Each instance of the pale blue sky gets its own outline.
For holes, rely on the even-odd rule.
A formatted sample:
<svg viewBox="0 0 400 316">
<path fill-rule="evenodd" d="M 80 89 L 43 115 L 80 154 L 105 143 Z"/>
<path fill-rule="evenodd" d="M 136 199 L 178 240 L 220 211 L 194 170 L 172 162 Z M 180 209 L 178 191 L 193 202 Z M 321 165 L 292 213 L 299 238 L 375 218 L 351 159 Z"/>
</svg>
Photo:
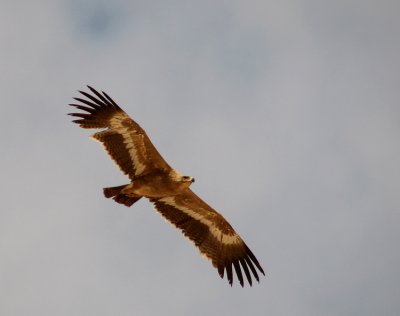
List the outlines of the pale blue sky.
<svg viewBox="0 0 400 316">
<path fill-rule="evenodd" d="M 400 78 L 399 3 L 395 1 L 129 1 L 55 1 L 17 2 L 5 0 L 0 5 L 0 60 L 2 104 L 0 108 L 2 152 L 0 156 L 2 204 L 0 211 L 0 315 L 305 315 L 398 315 L 400 311 L 400 254 L 398 250 L 400 237 L 400 143 Z M 179 170 L 196 178 L 192 189 L 227 218 L 260 260 L 267 275 L 251 288 L 230 287 L 188 241 L 158 215 L 146 200 L 128 209 L 102 197 L 102 188 L 127 182 L 99 145 L 87 137 L 90 133 L 71 124 L 68 104 L 86 84 L 104 90 L 141 124 L 169 163 Z"/>
</svg>

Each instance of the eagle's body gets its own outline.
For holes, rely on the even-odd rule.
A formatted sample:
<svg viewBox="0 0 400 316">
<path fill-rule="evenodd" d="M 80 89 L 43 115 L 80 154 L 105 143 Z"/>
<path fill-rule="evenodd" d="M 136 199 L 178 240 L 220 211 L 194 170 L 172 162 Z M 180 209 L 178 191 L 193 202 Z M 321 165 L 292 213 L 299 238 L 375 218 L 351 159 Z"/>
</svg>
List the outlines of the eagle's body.
<svg viewBox="0 0 400 316">
<path fill-rule="evenodd" d="M 258 282 L 259 279 L 255 265 L 264 275 L 264 272 L 256 258 L 240 237 L 223 217 L 192 192 L 189 187 L 194 181 L 193 177 L 183 175 L 168 165 L 151 142 L 144 130 L 123 111 L 105 92 L 101 94 L 89 86 L 94 96 L 85 92 L 79 91 L 90 100 L 74 98 L 85 105 L 75 104 L 71 105 L 88 113 L 71 113 L 70 115 L 81 118 L 73 121 L 84 128 L 99 128 L 103 130 L 92 135 L 95 140 L 99 141 L 124 174 L 132 181 L 128 184 L 115 187 L 104 188 L 104 195 L 108 198 L 112 198 L 119 203 L 130 206 L 143 197 L 148 198 L 154 205 L 157 211 L 182 231 L 184 235 L 194 242 L 202 254 L 212 261 L 213 266 L 217 268 L 222 278 L 226 269 L 228 280 L 231 285 L 233 281 L 232 270 L 232 265 L 240 282 L 243 287 L 243 281 L 242 268 L 250 285 L 252 285 L 251 272 Z"/>
<path fill-rule="evenodd" d="M 175 177 L 171 177 L 171 175 L 174 171 L 173 170 L 169 172 L 157 171 L 144 175 L 138 177 L 132 182 L 124 187 L 120 192 L 128 196 L 144 196 L 148 198 L 158 198 L 177 195 L 181 193 L 189 187 L 192 182 L 195 180 L 191 177 L 182 180 L 181 175 L 179 178 Z M 108 188 L 104 189 L 107 191 Z"/>
</svg>

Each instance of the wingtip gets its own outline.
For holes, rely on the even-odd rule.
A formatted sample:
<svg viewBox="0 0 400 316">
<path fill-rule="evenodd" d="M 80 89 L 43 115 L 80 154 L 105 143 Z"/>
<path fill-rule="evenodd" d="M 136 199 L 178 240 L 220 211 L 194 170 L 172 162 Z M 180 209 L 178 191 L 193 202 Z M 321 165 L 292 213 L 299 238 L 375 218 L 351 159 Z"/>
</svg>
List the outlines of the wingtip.
<svg viewBox="0 0 400 316">
<path fill-rule="evenodd" d="M 218 267 L 218 272 L 221 278 L 223 279 L 224 277 L 224 267 L 222 266 L 223 267 Z"/>
<path fill-rule="evenodd" d="M 89 90 L 93 92 L 97 92 L 97 90 L 92 87 L 93 86 L 87 85 L 86 86 Z"/>
</svg>

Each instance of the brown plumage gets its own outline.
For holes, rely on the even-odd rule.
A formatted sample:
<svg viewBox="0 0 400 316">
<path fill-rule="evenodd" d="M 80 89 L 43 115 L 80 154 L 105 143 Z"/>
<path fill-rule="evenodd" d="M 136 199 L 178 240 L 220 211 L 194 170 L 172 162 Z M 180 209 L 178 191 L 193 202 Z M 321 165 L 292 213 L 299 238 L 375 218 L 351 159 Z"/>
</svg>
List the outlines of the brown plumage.
<svg viewBox="0 0 400 316">
<path fill-rule="evenodd" d="M 151 201 L 158 212 L 174 225 L 181 230 L 186 237 L 191 240 L 204 256 L 211 260 L 214 267 L 218 269 L 219 275 L 223 278 L 225 271 L 229 282 L 232 286 L 234 269 L 240 284 L 244 285 L 243 272 L 251 286 L 253 276 L 259 282 L 258 270 L 264 275 L 263 270 L 257 259 L 244 242 L 222 215 L 217 212 L 197 196 L 189 187 L 194 180 L 191 176 L 184 176 L 176 170 L 170 167 L 151 142 L 144 130 L 123 111 L 105 92 L 100 93 L 88 85 L 88 87 L 94 95 L 81 91 L 79 92 L 88 99 L 73 98 L 82 104 L 69 104 L 85 112 L 73 113 L 68 114 L 78 118 L 72 122 L 79 124 L 83 128 L 104 129 L 90 136 L 95 140 L 99 141 L 124 174 L 132 181 L 128 184 L 115 187 L 104 188 L 105 197 L 112 198 L 118 203 L 130 206 L 144 196 Z"/>
</svg>

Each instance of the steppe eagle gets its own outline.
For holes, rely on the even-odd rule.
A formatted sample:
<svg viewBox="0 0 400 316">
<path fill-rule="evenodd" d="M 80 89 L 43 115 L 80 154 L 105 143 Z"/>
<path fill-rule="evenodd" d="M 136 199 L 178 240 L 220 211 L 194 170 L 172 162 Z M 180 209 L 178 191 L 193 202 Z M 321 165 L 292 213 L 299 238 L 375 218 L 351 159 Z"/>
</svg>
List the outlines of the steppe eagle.
<svg viewBox="0 0 400 316">
<path fill-rule="evenodd" d="M 264 275 L 262 267 L 252 252 L 224 217 L 199 198 L 189 187 L 194 181 L 193 177 L 184 175 L 172 168 L 168 164 L 159 153 L 143 129 L 133 120 L 104 92 L 100 93 L 93 88 L 88 86 L 92 94 L 83 91 L 79 91 L 85 98 L 73 98 L 81 104 L 69 104 L 74 107 L 85 112 L 69 113 L 69 115 L 80 118 L 73 121 L 83 128 L 92 129 L 103 129 L 90 137 L 101 143 L 106 151 L 119 167 L 122 172 L 130 178 L 131 183 L 115 187 L 104 188 L 104 194 L 106 198 L 112 198 L 118 203 L 130 206 L 144 196 L 148 198 L 158 212 L 174 225 L 181 230 L 186 237 L 191 240 L 204 256 L 211 260 L 213 266 L 218 269 L 219 274 L 223 279 L 225 269 L 229 285 L 233 284 L 233 267 L 242 288 L 244 284 L 242 269 L 251 287 L 252 283 L 252 275 L 259 282 L 258 270 Z"/>
</svg>

